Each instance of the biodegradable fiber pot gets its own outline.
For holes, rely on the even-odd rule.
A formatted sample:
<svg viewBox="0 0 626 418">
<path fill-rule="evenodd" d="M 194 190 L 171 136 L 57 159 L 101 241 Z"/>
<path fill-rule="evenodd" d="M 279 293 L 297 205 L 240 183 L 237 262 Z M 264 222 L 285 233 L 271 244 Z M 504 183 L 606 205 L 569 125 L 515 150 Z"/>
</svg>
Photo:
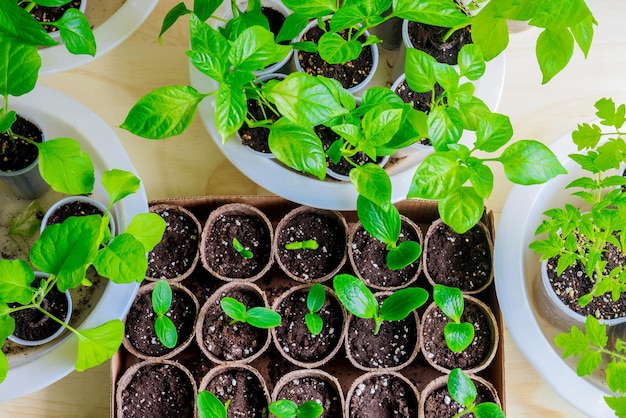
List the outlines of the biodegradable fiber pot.
<svg viewBox="0 0 626 418">
<path fill-rule="evenodd" d="M 125 331 L 123 341 L 124 347 L 132 354 L 141 359 L 159 358 L 168 359 L 183 351 L 193 340 L 196 321 L 199 309 L 199 304 L 195 296 L 189 290 L 177 283 L 169 283 L 172 290 L 172 304 L 166 315 L 171 319 L 177 329 L 178 341 L 176 346 L 172 348 L 165 347 L 158 338 L 155 329 L 156 314 L 152 305 L 152 293 L 156 282 L 151 282 L 140 287 L 137 295 L 125 319 Z"/>
<path fill-rule="evenodd" d="M 241 365 L 219 365 L 210 370 L 203 378 L 200 384 L 199 391 L 206 390 L 212 393 L 224 404 L 228 401 L 230 401 L 228 408 L 229 416 L 251 418 L 264 418 L 268 416 L 268 406 L 270 401 L 270 397 L 266 383 L 259 371 L 249 365 L 239 364 Z"/>
<path fill-rule="evenodd" d="M 451 417 L 465 409 L 464 406 L 453 400 L 448 390 L 447 385 L 448 375 L 440 376 L 428 383 L 422 391 L 419 402 L 419 417 Z M 475 385 L 477 390 L 476 404 L 487 402 L 493 402 L 502 407 L 498 394 L 493 385 L 481 377 L 469 374 L 469 377 Z"/>
<path fill-rule="evenodd" d="M 350 234 L 348 245 L 349 258 L 353 269 L 357 276 L 370 287 L 379 290 L 395 290 L 406 287 L 416 281 L 422 269 L 422 264 L 420 259 L 399 270 L 390 270 L 386 264 L 387 249 L 385 244 L 371 236 L 358 221 L 353 227 Z M 415 223 L 405 216 L 401 214 L 401 230 L 399 242 L 410 240 L 417 242 L 422 245 L 423 240 L 421 231 Z"/>
<path fill-rule="evenodd" d="M 324 365 L 337 354 L 344 339 L 346 311 L 333 290 L 325 286 L 326 299 L 323 306 L 317 313 L 322 319 L 324 324 L 320 334 L 314 336 L 308 329 L 305 320 L 305 316 L 309 311 L 307 305 L 307 295 L 312 285 L 301 285 L 292 288 L 283 293 L 274 302 L 273 309 L 281 315 L 283 322 L 277 327 L 273 328 L 271 332 L 275 347 L 288 360 L 295 365 L 306 368 L 316 368 Z"/>
<path fill-rule="evenodd" d="M 367 417 L 385 418 L 398 417 L 418 417 L 418 408 L 419 392 L 413 383 L 399 372 L 389 371 L 378 371 L 374 372 L 368 372 L 355 379 L 348 392 L 346 398 L 347 418 Z"/>
<path fill-rule="evenodd" d="M 431 366 L 444 373 L 448 373 L 455 368 L 459 368 L 469 373 L 478 373 L 490 365 L 494 358 L 499 344 L 499 331 L 495 317 L 488 306 L 474 297 L 467 295 L 463 295 L 464 303 L 464 310 L 461 316 L 461 322 L 468 322 L 474 326 L 475 334 L 472 343 L 464 350 L 459 353 L 452 352 L 447 346 L 444 335 L 444 327 L 450 321 L 434 302 L 430 304 L 422 316 L 422 321 L 419 329 L 422 353 L 424 357 Z"/>
<path fill-rule="evenodd" d="M 482 221 L 463 234 L 456 233 L 440 219 L 432 223 L 425 235 L 423 251 L 424 272 L 431 285 L 438 284 L 459 288 L 465 294 L 476 294 L 485 289 L 493 281 L 493 244 L 489 230 Z"/>
<path fill-rule="evenodd" d="M 195 270 L 199 257 L 199 242 L 202 231 L 200 223 L 194 214 L 181 206 L 165 204 L 150 206 L 150 212 L 157 214 L 165 220 L 166 226 L 162 239 L 148 255 L 148 269 L 146 275 L 147 280 L 155 281 L 159 279 L 166 279 L 170 282 L 179 282 L 185 279 Z"/>
<path fill-rule="evenodd" d="M 417 313 L 414 309 L 405 319 L 398 321 L 382 321 L 378 334 L 374 334 L 375 323 L 373 319 L 365 319 L 349 314 L 346 326 L 344 344 L 346 351 L 346 355 L 351 363 L 360 370 L 369 371 L 376 371 L 382 369 L 389 371 L 401 370 L 412 362 L 416 357 L 419 351 L 419 318 Z M 379 304 L 393 292 L 387 291 L 374 294 Z"/>
<path fill-rule="evenodd" d="M 268 272 L 273 262 L 272 244 L 273 240 L 273 227 L 265 214 L 253 206 L 241 203 L 231 203 L 219 207 L 210 214 L 203 229 L 200 247 L 200 255 L 203 266 L 216 277 L 227 282 L 243 278 L 249 281 L 255 281 Z M 252 258 L 245 258 L 234 247 L 234 239 L 238 240 L 244 248 L 252 252 Z"/>
<path fill-rule="evenodd" d="M 296 370 L 288 373 L 281 378 L 276 384 L 272 394 L 272 401 L 287 399 L 292 401 L 299 405 L 307 401 L 315 401 L 322 405 L 324 411 L 319 418 L 336 418 L 344 416 L 345 402 L 341 386 L 337 378 L 322 370 L 318 369 L 309 369 L 305 370 Z"/>
<path fill-rule="evenodd" d="M 115 396 L 117 417 L 131 418 L 154 417 L 166 417 L 191 418 L 195 416 L 195 407 L 197 387 L 194 379 L 189 371 L 182 365 L 174 361 L 161 359 L 144 361 L 135 364 L 128 368 L 118 382 Z"/>
<path fill-rule="evenodd" d="M 340 212 L 313 208 L 306 206 L 300 206 L 283 217 L 276 227 L 273 249 L 278 265 L 288 276 L 297 281 L 304 283 L 325 282 L 339 272 L 347 260 L 348 225 L 344 217 Z M 289 244 L 301 243 L 314 239 L 318 248 L 288 249 Z"/>
<path fill-rule="evenodd" d="M 220 303 L 223 297 L 232 297 L 245 305 L 247 309 L 259 306 L 270 308 L 265 294 L 256 284 L 245 282 L 232 282 L 219 287 L 215 292 L 203 305 L 196 324 L 196 340 L 198 345 L 208 358 L 215 363 L 221 364 L 228 363 L 249 363 L 260 356 L 268 347 L 271 341 L 269 330 L 257 328 L 245 323 L 238 322 L 231 324 L 231 318 L 227 316 L 221 307 Z"/>
</svg>

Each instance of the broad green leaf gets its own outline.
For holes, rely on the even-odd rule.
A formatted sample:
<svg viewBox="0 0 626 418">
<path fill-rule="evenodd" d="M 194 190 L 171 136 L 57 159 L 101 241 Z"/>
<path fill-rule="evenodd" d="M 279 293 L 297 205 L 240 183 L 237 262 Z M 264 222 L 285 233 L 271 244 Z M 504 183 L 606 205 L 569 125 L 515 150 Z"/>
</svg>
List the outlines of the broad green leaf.
<svg viewBox="0 0 626 418">
<path fill-rule="evenodd" d="M 222 138 L 223 144 L 240 129 L 244 122 L 247 110 L 247 103 L 245 93 L 238 85 L 233 86 L 223 83 L 218 86 L 215 101 L 215 121 L 218 132 Z"/>
<path fill-rule="evenodd" d="M 379 86 L 380 87 L 372 87 L 367 89 L 363 92 L 361 104 L 359 106 L 359 111 L 366 113 L 368 111 L 372 108 L 378 106 L 383 103 L 394 105 L 403 106 L 404 103 L 400 97 L 388 88 Z"/>
<path fill-rule="evenodd" d="M 170 318 L 166 316 L 157 316 L 154 326 L 156 334 L 158 338 L 162 345 L 168 348 L 173 348 L 176 346 L 178 339 L 178 334 L 176 328 L 174 324 Z"/>
<path fill-rule="evenodd" d="M 252 10 L 248 9 L 248 11 L 242 13 L 235 17 L 228 20 L 225 27 L 220 29 L 220 30 L 228 40 L 234 41 L 238 38 L 248 29 L 252 27 L 257 26 L 266 30 L 269 30 L 269 23 L 267 17 L 259 10 Z M 251 1 L 248 5 L 252 5 Z"/>
<path fill-rule="evenodd" d="M 4 381 L 5 380 L 8 373 L 9 366 L 7 356 L 3 353 L 5 352 L 0 352 L 0 383 Z"/>
<path fill-rule="evenodd" d="M 468 102 L 459 103 L 459 109 L 462 116 L 464 129 L 473 131 L 477 130 L 481 121 L 492 113 L 486 104 L 480 99 L 476 97 L 472 97 Z"/>
<path fill-rule="evenodd" d="M 595 148 L 600 140 L 602 132 L 600 126 L 593 124 L 583 123 L 578 125 L 577 129 L 572 133 L 572 137 L 573 141 L 577 146 L 579 151 L 585 148 Z"/>
<path fill-rule="evenodd" d="M 177 135 L 183 132 L 192 122 L 199 102 L 209 94 L 200 94 L 195 88 L 188 86 L 170 86 L 156 89 L 141 98 L 130 110 L 125 120 L 120 127 L 127 130 L 136 135 L 150 139 L 162 139 Z"/>
<path fill-rule="evenodd" d="M 283 0 L 282 3 L 293 12 L 312 17 L 320 17 L 331 14 L 337 10 L 338 6 L 336 0 L 312 0 L 304 2 L 301 0 Z"/>
<path fill-rule="evenodd" d="M 237 71 L 254 71 L 261 70 L 270 65 L 278 62 L 287 56 L 292 47 L 274 43 L 274 35 L 268 30 L 259 26 L 253 26 L 244 30 L 241 34 L 233 43 L 228 55 L 229 60 Z"/>
<path fill-rule="evenodd" d="M 618 107 L 617 108 L 612 98 L 603 98 L 594 103 L 597 110 L 596 114 L 601 120 L 601 124 L 607 126 L 613 126 L 619 129 L 623 125 L 625 120 L 625 116 L 626 106 L 623 104 Z"/>
<path fill-rule="evenodd" d="M 193 5 L 193 13 L 202 21 L 208 20 L 211 16 L 223 2 L 222 0 L 194 0 Z"/>
<path fill-rule="evenodd" d="M 573 35 L 576 42 L 586 58 L 590 49 L 593 38 L 594 32 L 594 24 L 597 24 L 593 16 L 594 15 L 589 14 L 588 17 L 582 20 L 577 24 L 573 25 L 570 29 Z"/>
<path fill-rule="evenodd" d="M 585 376 L 590 374 L 598 368 L 602 362 L 602 356 L 600 352 L 590 351 L 585 351 L 581 356 L 576 367 L 576 371 L 579 376 Z"/>
<path fill-rule="evenodd" d="M 606 374 L 606 382 L 610 390 L 614 392 L 626 393 L 626 379 L 623 377 L 626 376 L 626 363 L 612 361 L 607 365 Z"/>
<path fill-rule="evenodd" d="M 12 260 L 0 259 L 0 303 L 5 303 L 16 302 L 22 305 L 29 304 L 33 297 L 34 290 L 31 285 L 35 278 L 35 276 L 32 270 L 24 260 Z"/>
<path fill-rule="evenodd" d="M 230 62 L 228 58 L 231 47 L 231 45 L 225 37 L 209 25 L 192 15 L 190 19 L 190 31 L 191 51 L 187 52 L 190 62 L 201 72 L 219 82 L 223 82 L 230 69 Z"/>
<path fill-rule="evenodd" d="M 41 66 L 41 59 L 38 53 L 37 46 L 5 41 L 0 42 L 0 95 L 20 96 L 33 90 L 37 82 L 39 70 Z"/>
<path fill-rule="evenodd" d="M 288 15 L 279 32 L 276 36 L 275 41 L 278 42 L 291 41 L 295 40 L 298 36 L 305 28 L 309 21 L 309 16 L 299 13 L 293 13 Z M 295 49 L 295 45 L 292 45 Z"/>
<path fill-rule="evenodd" d="M 1 42 L 5 44 L 11 43 L 16 44 L 25 44 L 36 47 L 39 46 L 52 46 L 58 44 L 32 16 L 28 11 L 21 7 L 14 1 L 4 1 L 0 10 L 0 32 L 5 32 L 9 36 L 3 36 L 3 40 L 13 38 L 16 42 Z"/>
<path fill-rule="evenodd" d="M 440 215 L 444 223 L 449 226 L 457 233 L 465 233 L 479 221 L 484 211 L 484 200 L 477 194 L 473 188 L 463 187 L 451 193 L 439 200 L 439 209 Z"/>
<path fill-rule="evenodd" d="M 319 283 L 315 283 L 309 290 L 307 296 L 307 308 L 312 312 L 318 312 L 322 308 L 326 298 L 325 288 Z"/>
<path fill-rule="evenodd" d="M 323 321 L 321 317 L 316 313 L 309 312 L 305 316 L 305 322 L 308 329 L 312 335 L 319 335 L 323 328 Z"/>
<path fill-rule="evenodd" d="M 202 390 L 198 392 L 197 398 L 197 402 L 198 410 L 200 418 L 227 418 L 227 410 L 218 398 L 212 393 L 206 390 Z"/>
<path fill-rule="evenodd" d="M 361 280 L 356 277 L 349 274 L 338 274 L 333 280 L 333 286 L 338 297 L 341 302 L 349 312 L 358 317 L 367 319 L 376 317 L 378 312 L 378 304 L 373 294 Z"/>
<path fill-rule="evenodd" d="M 166 227 L 166 221 L 157 214 L 153 213 L 142 213 L 135 215 L 124 232 L 135 237 L 135 239 L 142 243 L 146 252 L 152 251 L 152 250 L 161 240 Z"/>
<path fill-rule="evenodd" d="M 284 164 L 299 171 L 313 175 L 322 180 L 326 177 L 326 158 L 323 146 L 320 139 L 311 128 L 303 127 L 291 123 L 282 117 L 275 123 L 271 127 L 268 141 L 270 150 L 275 157 Z"/>
<path fill-rule="evenodd" d="M 391 270 L 399 270 L 406 267 L 417 260 L 421 253 L 421 246 L 416 241 L 402 241 L 395 248 L 391 248 L 387 254 L 386 261 L 387 267 Z"/>
<path fill-rule="evenodd" d="M 111 206 L 125 197 L 136 192 L 140 186 L 140 180 L 132 173 L 124 170 L 116 169 L 111 169 L 102 173 L 102 183 L 109 196 L 110 201 L 109 205 Z"/>
<path fill-rule="evenodd" d="M 244 322 L 246 318 L 246 309 L 245 305 L 237 300 L 231 297 L 223 297 L 220 302 L 221 307 L 226 314 L 232 319 L 240 322 Z"/>
<path fill-rule="evenodd" d="M 113 319 L 95 328 L 87 330 L 78 330 L 76 333 L 78 340 L 78 353 L 75 367 L 77 371 L 83 371 L 103 363 L 111 358 L 117 351 L 121 345 L 124 333 L 124 325 L 122 321 L 118 319 Z"/>
<path fill-rule="evenodd" d="M 9 227 L 9 236 L 21 236 L 27 238 L 33 237 L 39 230 L 44 213 L 44 211 L 39 200 L 33 200 L 30 204 L 16 214 L 10 222 Z"/>
<path fill-rule="evenodd" d="M 59 30 L 60 35 L 67 50 L 73 54 L 85 54 L 93 57 L 96 53 L 96 41 L 89 22 L 84 14 L 76 8 L 70 8 L 66 10 L 61 19 L 50 23 L 52 26 L 56 26 Z"/>
<path fill-rule="evenodd" d="M 436 82 L 435 73 L 435 66 L 437 65 L 437 61 L 430 55 L 425 52 L 414 48 L 411 48 L 406 50 L 405 69 L 405 75 L 408 86 L 414 91 L 418 93 L 428 92 L 433 90 Z"/>
<path fill-rule="evenodd" d="M 88 194 L 92 192 L 95 180 L 94 167 L 89 155 L 86 151 L 82 151 L 77 141 L 69 138 L 57 138 L 52 140 L 48 140 L 37 144 L 39 152 L 39 169 L 42 176 L 51 187 L 56 191 L 60 193 L 73 194 Z"/>
<path fill-rule="evenodd" d="M 360 54 L 362 50 L 362 44 L 356 40 L 346 41 L 340 34 L 328 32 L 321 36 L 318 45 L 318 51 L 322 59 L 329 64 L 344 64 L 349 61 L 355 60 Z"/>
<path fill-rule="evenodd" d="M 476 141 L 475 146 L 479 149 L 488 152 L 494 152 L 507 143 L 513 137 L 513 128 L 508 116 L 496 113 L 491 113 L 481 120 L 476 131 Z"/>
<path fill-rule="evenodd" d="M 613 409 L 618 417 L 622 418 L 626 416 L 626 396 L 615 396 L 613 397 L 609 396 L 605 396 L 604 399 L 608 406 Z"/>
<path fill-rule="evenodd" d="M 469 179 L 476 193 L 484 199 L 487 199 L 491 194 L 493 190 L 494 180 L 494 176 L 489 166 L 484 163 L 480 160 L 471 158 L 467 163 L 468 170 L 470 174 Z"/>
<path fill-rule="evenodd" d="M 458 109 L 447 107 L 442 107 L 436 106 L 428 115 L 428 119 L 429 137 L 436 151 L 446 151 L 449 144 L 457 143 L 460 139 L 464 129 L 462 116 Z"/>
<path fill-rule="evenodd" d="M 464 301 L 462 293 L 458 288 L 435 284 L 433 288 L 433 298 L 436 304 L 447 317 L 458 323 L 461 320 L 461 316 L 464 310 Z"/>
<path fill-rule="evenodd" d="M 100 275 L 108 278 L 115 283 L 130 283 L 135 282 L 140 283 L 145 276 L 146 271 L 148 267 L 148 262 L 145 253 L 145 246 L 132 235 L 127 233 L 123 233 L 118 235 L 105 247 L 99 251 L 93 262 L 94 266 Z"/>
<path fill-rule="evenodd" d="M 440 63 L 436 63 L 434 68 L 435 72 L 435 77 L 438 83 L 446 91 L 450 92 L 454 92 L 459 88 L 460 77 L 457 71 L 454 66 L 447 64 Z"/>
<path fill-rule="evenodd" d="M 456 368 L 451 371 L 449 375 L 447 384 L 448 390 L 452 398 L 457 402 L 466 407 L 470 407 L 475 401 L 477 394 L 476 387 L 469 377 L 460 369 Z"/>
<path fill-rule="evenodd" d="M 0 132 L 5 132 L 9 130 L 15 122 L 17 119 L 16 112 L 13 110 L 8 110 L 4 115 L 0 115 Z"/>
<path fill-rule="evenodd" d="M 533 140 L 520 140 L 509 145 L 498 159 L 503 164 L 506 177 L 513 183 L 525 185 L 538 184 L 543 183 L 560 174 L 566 174 L 567 172 L 554 154 L 547 146 L 540 142 Z"/>
<path fill-rule="evenodd" d="M 504 51 L 509 42 L 509 35 L 507 23 L 505 18 L 495 18 L 490 2 L 472 19 L 472 39 L 474 43 L 480 47 L 486 61 L 490 61 Z"/>
<path fill-rule="evenodd" d="M 389 204 L 384 208 L 376 204 L 362 195 L 359 195 L 357 199 L 357 212 L 359 220 L 364 229 L 372 236 L 385 244 L 389 247 L 395 247 L 400 234 L 401 226 L 401 219 L 397 209 L 393 205 Z"/>
<path fill-rule="evenodd" d="M 352 184 L 358 193 L 382 208 L 388 207 L 391 200 L 392 184 L 389 176 L 387 172 L 377 164 L 369 163 L 353 168 L 350 172 L 350 179 Z"/>
<path fill-rule="evenodd" d="M 306 401 L 302 403 L 298 409 L 299 413 L 299 418 L 315 418 L 319 417 L 323 414 L 324 410 L 323 406 L 315 400 L 310 401 Z"/>
<path fill-rule="evenodd" d="M 375 146 L 381 146 L 389 142 L 399 129 L 403 120 L 403 113 L 402 109 L 380 109 L 374 108 L 365 114 L 362 121 L 363 129 L 367 142 L 372 144 Z"/>
<path fill-rule="evenodd" d="M 585 330 L 588 338 L 594 345 L 603 347 L 608 344 L 608 340 L 606 326 L 605 324 L 601 324 L 594 316 L 588 315 L 586 319 L 585 326 Z"/>
<path fill-rule="evenodd" d="M 386 298 L 381 305 L 380 314 L 384 320 L 391 321 L 399 321 L 405 319 L 411 312 L 424 304 L 428 298 L 428 294 L 426 290 L 416 287 L 410 287 L 403 289 L 397 290 Z"/>
<path fill-rule="evenodd" d="M 350 1 L 344 2 L 340 8 L 334 13 L 330 22 L 330 27 L 331 31 L 336 32 L 356 26 L 366 21 L 371 24 L 379 19 L 391 6 L 391 0 L 376 0 L 374 1 Z"/>
<path fill-rule="evenodd" d="M 543 76 L 542 80 L 542 84 L 547 83 L 567 65 L 573 54 L 574 44 L 574 38 L 568 29 L 562 29 L 558 30 L 550 29 L 546 29 L 538 36 L 536 47 L 536 53 L 540 68 Z"/>
<path fill-rule="evenodd" d="M 393 12 L 400 18 L 436 26 L 449 27 L 460 27 L 470 23 L 470 18 L 456 7 L 456 3 L 446 0 L 431 0 L 427 1 L 415 0 L 393 0 Z"/>
<path fill-rule="evenodd" d="M 166 279 L 161 279 L 156 282 L 151 295 L 153 310 L 158 315 L 165 315 L 171 306 L 172 300 L 172 291 L 170 286 Z"/>
<path fill-rule="evenodd" d="M 269 405 L 269 409 L 270 413 L 277 417 L 282 418 L 294 418 L 298 416 L 298 405 L 294 402 L 288 399 L 280 399 L 273 402 Z"/>
<path fill-rule="evenodd" d="M 548 2 L 542 1 L 537 2 L 537 8 L 535 13 L 529 24 L 536 27 L 545 28 L 564 29 L 575 25 L 588 17 L 591 13 L 584 0 L 553 0 Z"/>
<path fill-rule="evenodd" d="M 479 418 L 505 418 L 505 414 L 500 406 L 493 402 L 484 402 L 474 406 L 473 411 L 475 416 Z"/>
<path fill-rule="evenodd" d="M 439 152 L 428 155 L 417 168 L 414 174 L 408 196 L 410 198 L 439 199 L 444 197 L 456 190 L 467 180 L 468 176 L 462 171 L 457 158 L 456 153 L 448 151 L 446 152 Z"/>
<path fill-rule="evenodd" d="M 158 38 L 158 39 L 161 44 L 163 34 L 181 17 L 187 14 L 189 14 L 192 12 L 186 6 L 184 2 L 180 2 L 167 12 L 164 18 Z M 205 1 L 201 3 L 206 3 Z M 206 20 L 205 18 L 201 20 Z"/>
<path fill-rule="evenodd" d="M 460 71 L 460 75 L 466 77 L 470 80 L 477 80 L 483 76 L 486 68 L 485 60 L 481 49 L 478 45 L 472 44 L 468 44 L 463 46 L 459 53 L 458 59 L 458 63 Z"/>
<path fill-rule="evenodd" d="M 246 312 L 246 322 L 253 326 L 257 328 L 267 329 L 276 327 L 280 325 L 282 321 L 280 314 L 270 309 L 263 307 L 253 307 Z"/>
<path fill-rule="evenodd" d="M 466 349 L 472 342 L 474 338 L 474 328 L 472 324 L 467 322 L 461 323 L 448 322 L 444 328 L 444 337 L 447 345 L 450 350 L 455 353 L 459 353 Z"/>
<path fill-rule="evenodd" d="M 3 341 L 9 337 L 15 330 L 15 319 L 8 314 L 9 309 L 7 304 L 0 304 L 0 341 Z"/>
</svg>

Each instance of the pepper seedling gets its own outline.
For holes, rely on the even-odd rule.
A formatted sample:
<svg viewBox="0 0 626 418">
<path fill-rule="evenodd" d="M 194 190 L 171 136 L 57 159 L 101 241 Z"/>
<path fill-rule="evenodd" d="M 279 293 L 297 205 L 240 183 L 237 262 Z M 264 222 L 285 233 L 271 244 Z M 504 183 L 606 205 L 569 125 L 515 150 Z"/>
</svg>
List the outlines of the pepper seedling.
<svg viewBox="0 0 626 418">
<path fill-rule="evenodd" d="M 247 309 L 245 305 L 232 297 L 225 297 L 221 299 L 220 304 L 223 310 L 232 320 L 230 323 L 231 325 L 237 322 L 247 323 L 254 327 L 266 329 L 273 328 L 281 324 L 282 320 L 280 314 L 268 308 L 262 307 L 254 307 Z"/>
<path fill-rule="evenodd" d="M 197 400 L 197 405 L 200 418 L 227 418 L 228 408 L 230 404 L 231 400 L 227 400 L 225 404 L 222 404 L 220 400 L 211 392 L 206 390 L 198 391 Z"/>
<path fill-rule="evenodd" d="M 169 309 L 170 309 L 172 301 L 172 290 L 167 280 L 161 279 L 155 283 L 152 294 L 152 304 L 154 312 L 157 316 L 154 325 L 157 336 L 160 342 L 167 348 L 172 348 L 176 346 L 178 338 L 177 329 L 172 321 L 166 314 Z"/>
<path fill-rule="evenodd" d="M 453 399 L 464 407 L 462 411 L 454 415 L 452 418 L 459 418 L 467 415 L 472 414 L 477 418 L 504 418 L 505 415 L 500 406 L 493 402 L 484 402 L 476 405 L 477 390 L 475 385 L 469 377 L 460 369 L 456 368 L 450 372 L 447 383 L 448 391 Z"/>
<path fill-rule="evenodd" d="M 445 324 L 444 331 L 444 337 L 448 348 L 455 353 L 459 353 L 468 347 L 474 339 L 475 330 L 473 324 L 466 322 L 461 323 L 461 317 L 464 310 L 464 301 L 462 293 L 458 288 L 444 286 L 436 283 L 433 288 L 433 298 L 436 304 L 447 317 L 453 321 Z"/>
<path fill-rule="evenodd" d="M 428 293 L 422 288 L 413 287 L 397 290 L 386 298 L 383 302 L 380 308 L 375 296 L 367 286 L 358 278 L 349 274 L 339 274 L 333 280 L 333 285 L 339 299 L 349 312 L 358 317 L 366 319 L 373 319 L 375 323 L 374 334 L 378 334 L 381 325 L 384 320 L 391 321 L 397 321 L 405 319 L 411 312 L 424 304 L 428 298 Z"/>
<path fill-rule="evenodd" d="M 249 259 L 253 258 L 253 252 L 248 249 L 244 247 L 236 237 L 234 237 L 232 242 L 233 246 L 234 249 L 245 259 Z"/>
<path fill-rule="evenodd" d="M 309 290 L 307 297 L 307 307 L 309 311 L 305 316 L 305 320 L 308 330 L 314 335 L 318 335 L 321 333 L 323 326 L 323 321 L 318 313 L 321 309 L 325 301 L 326 296 L 324 287 L 320 284 L 316 282 Z"/>
<path fill-rule="evenodd" d="M 292 242 L 285 244 L 285 249 L 288 250 L 296 250 L 300 249 L 317 250 L 319 247 L 319 245 L 315 239 L 310 239 L 308 240 Z"/>
<path fill-rule="evenodd" d="M 305 401 L 299 406 L 293 401 L 286 399 L 280 399 L 269 404 L 269 412 L 279 418 L 317 418 L 323 414 L 324 410 L 322 405 L 315 401 Z"/>
</svg>

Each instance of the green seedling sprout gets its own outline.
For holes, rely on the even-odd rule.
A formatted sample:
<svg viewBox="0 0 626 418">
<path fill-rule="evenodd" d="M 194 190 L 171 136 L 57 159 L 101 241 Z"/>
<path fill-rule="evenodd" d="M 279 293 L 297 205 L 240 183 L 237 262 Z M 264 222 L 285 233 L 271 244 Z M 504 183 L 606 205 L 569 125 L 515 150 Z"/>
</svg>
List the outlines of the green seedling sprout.
<svg viewBox="0 0 626 418">
<path fill-rule="evenodd" d="M 457 368 L 450 372 L 447 383 L 448 391 L 453 399 L 464 407 L 462 411 L 454 415 L 452 418 L 458 418 L 472 414 L 477 418 L 504 418 L 505 415 L 500 406 L 493 402 L 484 402 L 476 405 L 477 390 L 475 384 L 461 369 Z"/>
<path fill-rule="evenodd" d="M 293 401 L 286 399 L 282 399 L 270 403 L 269 408 L 270 413 L 274 415 L 278 418 L 317 418 L 323 414 L 324 410 L 322 405 L 315 401 L 305 401 L 299 406 Z"/>
<path fill-rule="evenodd" d="M 292 242 L 285 244 L 285 249 L 290 250 L 297 250 L 301 249 L 312 250 L 316 250 L 320 247 L 316 240 L 312 239 L 311 239 L 309 240 L 308 240 Z"/>
<path fill-rule="evenodd" d="M 309 311 L 305 316 L 305 320 L 308 330 L 314 335 L 319 335 L 323 328 L 323 321 L 318 313 L 324 305 L 326 296 L 324 286 L 316 282 L 309 290 L 307 297 L 307 307 Z"/>
<path fill-rule="evenodd" d="M 220 400 L 211 392 L 206 390 L 203 390 L 198 393 L 196 405 L 197 405 L 200 418 L 227 418 L 228 410 L 231 400 L 227 400 L 225 404 L 222 404 Z"/>
<path fill-rule="evenodd" d="M 230 323 L 231 325 L 237 322 L 247 323 L 254 327 L 265 329 L 273 328 L 281 324 L 282 320 L 280 314 L 270 309 L 263 307 L 254 307 L 247 309 L 244 304 L 231 297 L 225 297 L 221 299 L 220 304 L 223 310 L 232 320 Z"/>
<path fill-rule="evenodd" d="M 244 259 L 248 260 L 253 258 L 253 252 L 248 249 L 244 247 L 236 237 L 234 237 L 232 242 L 233 246 L 233 247 Z"/>
<path fill-rule="evenodd" d="M 349 274 L 342 274 L 335 276 L 333 282 L 334 289 L 340 301 L 350 313 L 360 318 L 369 319 L 373 319 L 375 323 L 374 334 L 378 334 L 380 327 L 384 320 L 391 321 L 397 321 L 405 319 L 411 312 L 424 304 L 428 298 L 428 293 L 422 288 L 413 287 L 397 290 L 385 299 L 379 310 L 379 305 L 374 295 L 368 287 L 358 278 Z"/>
<path fill-rule="evenodd" d="M 452 322 L 448 322 L 444 328 L 444 337 L 448 348 L 455 353 L 459 353 L 467 348 L 473 340 L 475 331 L 473 324 L 466 322 L 461 322 L 461 317 L 464 310 L 464 301 L 462 293 L 458 288 L 444 286 L 436 283 L 433 288 L 433 298 L 436 304 L 441 310 Z"/>
<path fill-rule="evenodd" d="M 160 342 L 167 348 L 172 348 L 176 346 L 178 338 L 177 330 L 171 319 L 166 315 L 171 306 L 172 300 L 172 291 L 170 286 L 166 279 L 161 279 L 155 283 L 152 294 L 152 305 L 154 311 L 157 316 L 154 325 L 157 336 Z"/>
</svg>

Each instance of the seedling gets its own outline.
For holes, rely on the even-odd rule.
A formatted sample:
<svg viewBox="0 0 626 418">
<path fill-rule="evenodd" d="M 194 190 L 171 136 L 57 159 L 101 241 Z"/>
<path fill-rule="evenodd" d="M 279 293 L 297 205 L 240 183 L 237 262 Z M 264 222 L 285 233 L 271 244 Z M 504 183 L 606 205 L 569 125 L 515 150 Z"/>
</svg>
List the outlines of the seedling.
<svg viewBox="0 0 626 418">
<path fill-rule="evenodd" d="M 293 401 L 285 399 L 280 399 L 269 404 L 269 411 L 278 418 L 317 418 L 323 414 L 324 410 L 322 405 L 315 401 L 305 401 L 299 406 Z"/>
<path fill-rule="evenodd" d="M 323 326 L 323 321 L 318 312 L 320 311 L 324 304 L 326 296 L 324 287 L 320 284 L 316 282 L 309 290 L 307 297 L 307 307 L 309 311 L 305 316 L 305 320 L 308 330 L 314 335 L 318 335 L 321 333 Z"/>
<path fill-rule="evenodd" d="M 453 399 L 464 407 L 462 411 L 454 415 L 452 418 L 458 418 L 472 414 L 477 418 L 504 418 L 505 415 L 500 406 L 493 402 L 487 402 L 476 404 L 477 391 L 474 383 L 461 369 L 457 368 L 450 372 L 447 383 L 448 391 Z"/>
<path fill-rule="evenodd" d="M 225 404 L 222 404 L 220 400 L 212 393 L 206 390 L 203 390 L 197 393 L 197 405 L 200 418 L 227 418 L 228 408 L 230 404 L 231 400 L 227 400 Z"/>
<path fill-rule="evenodd" d="M 356 277 L 349 274 L 342 274 L 335 276 L 333 281 L 333 285 L 339 299 L 349 312 L 358 317 L 366 319 L 373 319 L 375 323 L 374 334 L 378 334 L 381 325 L 384 320 L 391 321 L 397 321 L 405 319 L 411 312 L 424 304 L 428 298 L 428 293 L 422 288 L 411 287 L 398 290 L 393 293 L 384 300 L 380 308 L 375 296 L 363 282 Z"/>
<path fill-rule="evenodd" d="M 254 327 L 266 329 L 273 328 L 281 324 L 282 320 L 280 314 L 270 309 L 263 307 L 254 307 L 247 309 L 244 304 L 231 297 L 225 297 L 221 299 L 220 304 L 223 310 L 232 320 L 230 323 L 231 325 L 237 322 L 247 323 Z"/>
<path fill-rule="evenodd" d="M 320 247 L 316 240 L 312 239 L 311 239 L 309 240 L 308 240 L 292 242 L 285 244 L 285 249 L 288 250 L 297 250 L 301 249 L 312 250 L 316 250 Z"/>
<path fill-rule="evenodd" d="M 154 325 L 157 336 L 160 342 L 167 348 L 172 348 L 176 346 L 178 338 L 177 330 L 171 319 L 166 315 L 171 306 L 172 300 L 172 290 L 167 280 L 161 279 L 155 283 L 152 293 L 152 304 L 154 312 L 157 316 Z"/>
<path fill-rule="evenodd" d="M 253 257 L 253 252 L 248 249 L 244 247 L 236 237 L 234 237 L 232 242 L 233 246 L 234 249 L 245 259 L 252 259 Z"/>
<path fill-rule="evenodd" d="M 447 317 L 453 321 L 445 324 L 444 331 L 444 337 L 448 348 L 455 353 L 463 352 L 473 341 L 475 332 L 473 324 L 466 322 L 461 322 L 461 317 L 464 310 L 464 301 L 462 293 L 458 288 L 444 286 L 436 283 L 433 288 L 433 298 L 436 304 Z"/>
</svg>

